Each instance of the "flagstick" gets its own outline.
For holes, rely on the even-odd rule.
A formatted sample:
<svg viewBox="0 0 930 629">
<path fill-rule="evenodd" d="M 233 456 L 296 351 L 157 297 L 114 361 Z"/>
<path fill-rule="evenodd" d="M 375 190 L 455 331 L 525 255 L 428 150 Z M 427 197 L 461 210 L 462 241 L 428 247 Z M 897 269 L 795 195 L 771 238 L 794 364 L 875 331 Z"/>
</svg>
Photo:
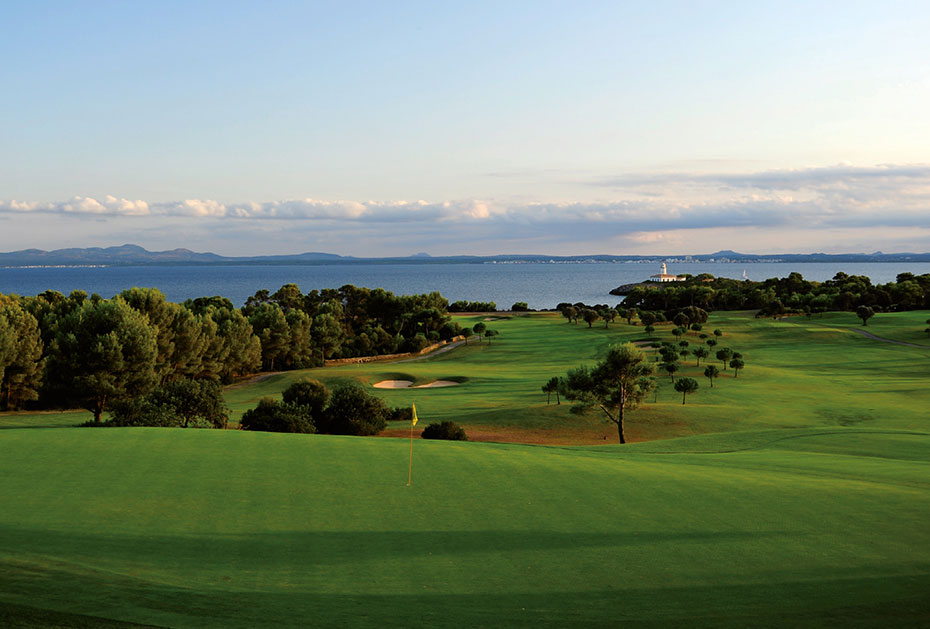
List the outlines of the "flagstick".
<svg viewBox="0 0 930 629">
<path fill-rule="evenodd" d="M 410 434 L 410 451 L 409 460 L 408 477 L 408 481 L 407 485 L 410 486 L 412 481 L 412 462 L 413 440 L 413 424 L 411 421 Z"/>
</svg>

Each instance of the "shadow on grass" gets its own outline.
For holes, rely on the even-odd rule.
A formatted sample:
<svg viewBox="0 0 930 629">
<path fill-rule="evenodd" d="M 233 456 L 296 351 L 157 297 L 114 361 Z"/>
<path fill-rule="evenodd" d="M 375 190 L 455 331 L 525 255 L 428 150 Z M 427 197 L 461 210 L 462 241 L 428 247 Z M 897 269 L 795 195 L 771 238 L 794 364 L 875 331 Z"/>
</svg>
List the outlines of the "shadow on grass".
<svg viewBox="0 0 930 629">
<path fill-rule="evenodd" d="M 480 530 L 475 531 L 364 531 L 265 532 L 241 535 L 114 535 L 0 527 L 0 550 L 35 552 L 61 557 L 80 556 L 117 558 L 155 564 L 169 556 L 179 563 L 189 561 L 208 568 L 210 563 L 227 566 L 230 557 L 241 557 L 244 549 L 257 558 L 269 558 L 300 566 L 331 565 L 362 560 L 407 558 L 433 555 L 565 550 L 588 548 L 611 548 L 649 544 L 685 543 L 722 544 L 792 534 L 775 531 L 693 531 L 671 532 L 634 531 L 618 533 Z"/>
<path fill-rule="evenodd" d="M 52 567 L 40 575 L 29 569 L 0 564 L 0 618 L 9 626 L 48 626 L 39 622 L 47 615 L 38 608 L 68 613 L 69 618 L 47 611 L 63 627 L 120 626 L 109 622 L 92 623 L 107 618 L 169 626 L 228 627 L 282 626 L 404 627 L 518 626 L 525 627 L 612 627 L 616 626 L 763 627 L 925 627 L 930 619 L 930 574 L 883 576 L 856 574 L 801 575 L 751 584 L 720 584 L 699 582 L 687 587 L 641 587 L 636 583 L 627 583 L 620 572 L 613 582 L 580 583 L 578 591 L 525 592 L 517 582 L 511 590 L 483 592 L 478 582 L 473 591 L 454 594 L 438 591 L 443 585 L 425 581 L 413 590 L 386 593 L 320 592 L 282 588 L 270 591 L 243 590 L 193 583 L 184 588 L 115 574 L 76 574 Z M 372 586 L 362 575 L 360 586 Z"/>
</svg>

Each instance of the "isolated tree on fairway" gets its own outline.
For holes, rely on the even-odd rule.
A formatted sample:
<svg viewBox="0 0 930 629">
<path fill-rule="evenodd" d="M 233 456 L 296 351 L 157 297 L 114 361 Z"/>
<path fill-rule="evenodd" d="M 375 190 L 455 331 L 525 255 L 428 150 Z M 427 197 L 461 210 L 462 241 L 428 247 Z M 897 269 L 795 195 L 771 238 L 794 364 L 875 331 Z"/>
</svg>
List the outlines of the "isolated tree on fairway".
<svg viewBox="0 0 930 629">
<path fill-rule="evenodd" d="M 49 351 L 48 374 L 50 388 L 65 402 L 78 404 L 94 413 L 94 422 L 100 422 L 102 412 L 113 402 L 146 393 L 156 385 L 155 363 L 157 351 L 155 336 L 144 315 L 128 306 L 120 297 L 110 300 L 89 300 L 60 320 Z"/>
<path fill-rule="evenodd" d="M 674 386 L 675 390 L 683 394 L 683 406 L 686 402 L 686 396 L 690 393 L 694 393 L 699 387 L 699 383 L 694 379 L 689 377 L 687 378 L 680 378 L 676 380 Z"/>
<path fill-rule="evenodd" d="M 577 323 L 579 315 L 579 310 L 574 306 L 567 306 L 562 310 L 562 314 L 568 319 L 569 324 L 573 323 Z"/>
<path fill-rule="evenodd" d="M 679 338 L 684 335 L 685 331 L 682 327 L 677 327 L 671 330 L 672 334 L 677 338 Z"/>
<path fill-rule="evenodd" d="M 645 331 L 647 335 L 652 335 L 655 330 L 655 328 L 653 325 L 649 324 L 644 327 L 644 331 Z"/>
<path fill-rule="evenodd" d="M 722 330 L 718 329 L 714 329 L 713 332 L 714 336 L 720 338 L 723 334 Z"/>
<path fill-rule="evenodd" d="M 474 333 L 479 337 L 479 342 L 480 342 L 482 335 L 483 337 L 487 327 L 485 323 L 479 322 L 474 325 L 473 328 Z"/>
<path fill-rule="evenodd" d="M 713 380 L 719 376 L 719 370 L 716 366 L 712 365 L 707 365 L 704 371 L 704 375 L 710 380 L 710 387 L 714 389 Z"/>
<path fill-rule="evenodd" d="M 709 338 L 705 341 L 707 345 L 712 348 L 718 344 L 717 340 L 713 338 Z"/>
<path fill-rule="evenodd" d="M 726 367 L 727 363 L 733 356 L 733 351 L 729 348 L 722 348 L 716 352 L 716 358 L 722 362 L 724 366 L 724 371 L 726 371 Z"/>
<path fill-rule="evenodd" d="M 871 307 L 864 305 L 860 305 L 856 311 L 856 316 L 862 320 L 862 325 L 867 327 L 867 320 L 874 316 L 875 312 Z"/>
<path fill-rule="evenodd" d="M 490 346 L 492 337 L 499 335 L 499 331 L 492 329 L 487 329 L 489 330 L 485 330 L 484 335 L 488 340 Z"/>
<path fill-rule="evenodd" d="M 542 392 L 547 393 L 547 405 L 550 403 L 551 393 L 556 393 L 557 397 L 557 405 L 560 405 L 560 389 L 562 385 L 562 379 L 558 377 L 552 377 L 542 388 Z"/>
<path fill-rule="evenodd" d="M 464 338 L 464 342 L 466 346 L 470 337 L 474 335 L 474 331 L 472 327 L 465 327 L 461 329 L 460 333 Z"/>
<path fill-rule="evenodd" d="M 745 365 L 744 361 L 740 358 L 734 358 L 730 360 L 729 365 L 731 367 L 734 369 L 734 377 L 738 377 L 738 373 Z"/>
<path fill-rule="evenodd" d="M 666 362 L 668 363 L 663 363 L 662 368 L 672 379 L 677 371 L 678 371 L 679 367 L 677 363 L 671 362 Z"/>
<path fill-rule="evenodd" d="M 704 347 L 698 347 L 693 350 L 693 355 L 697 358 L 696 366 L 700 366 L 701 359 L 706 359 L 709 355 L 709 350 Z"/>
<path fill-rule="evenodd" d="M 608 328 L 610 323 L 611 323 L 616 319 L 618 315 L 617 311 L 611 308 L 605 308 L 599 312 L 599 316 L 605 321 L 605 328 Z"/>
<path fill-rule="evenodd" d="M 626 411 L 634 409 L 655 384 L 652 378 L 653 366 L 646 362 L 646 355 L 629 342 L 623 345 L 610 348 L 606 357 L 592 368 L 584 366 L 569 370 L 565 378 L 563 393 L 569 400 L 580 402 L 576 409 L 582 412 L 588 408 L 595 406 L 601 409 L 608 419 L 617 425 L 620 444 L 626 443 L 624 435 L 624 417 Z"/>
<path fill-rule="evenodd" d="M 598 313 L 594 309 L 587 308 L 582 311 L 581 316 L 588 325 L 590 329 L 593 325 L 593 323 L 597 321 L 599 317 Z"/>
<path fill-rule="evenodd" d="M 690 325 L 690 329 L 696 332 L 700 332 L 703 328 L 702 324 L 700 323 L 693 323 Z"/>
</svg>

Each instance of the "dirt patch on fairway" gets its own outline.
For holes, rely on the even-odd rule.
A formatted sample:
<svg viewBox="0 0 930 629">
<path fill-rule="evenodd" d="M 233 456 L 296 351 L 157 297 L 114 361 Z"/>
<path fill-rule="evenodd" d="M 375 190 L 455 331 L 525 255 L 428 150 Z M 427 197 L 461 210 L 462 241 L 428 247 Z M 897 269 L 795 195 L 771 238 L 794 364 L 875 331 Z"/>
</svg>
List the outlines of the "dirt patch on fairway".
<svg viewBox="0 0 930 629">
<path fill-rule="evenodd" d="M 437 388 L 458 386 L 462 383 L 449 380 L 437 380 L 426 384 L 415 386 L 410 386 L 414 383 L 409 380 L 385 380 L 371 385 L 375 388 L 384 389 L 413 388 L 417 389 L 424 388 Z"/>
<path fill-rule="evenodd" d="M 373 384 L 372 387 L 382 389 L 387 389 L 408 388 L 414 383 L 409 380 L 385 380 Z"/>
</svg>

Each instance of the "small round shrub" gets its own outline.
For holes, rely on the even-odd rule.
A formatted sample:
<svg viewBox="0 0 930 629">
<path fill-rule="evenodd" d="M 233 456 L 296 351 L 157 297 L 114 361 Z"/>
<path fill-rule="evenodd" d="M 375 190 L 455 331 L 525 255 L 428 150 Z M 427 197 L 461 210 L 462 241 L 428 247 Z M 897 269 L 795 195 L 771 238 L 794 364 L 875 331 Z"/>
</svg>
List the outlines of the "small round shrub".
<svg viewBox="0 0 930 629">
<path fill-rule="evenodd" d="M 429 424 L 421 433 L 421 437 L 425 439 L 437 439 L 448 440 L 467 441 L 467 437 L 465 432 L 459 425 L 452 421 L 441 421 L 443 422 Z"/>
<path fill-rule="evenodd" d="M 240 421 L 240 427 L 245 430 L 290 433 L 315 433 L 316 429 L 308 411 L 307 407 L 278 401 L 272 398 L 262 398 L 256 407 L 245 412 Z"/>
</svg>

